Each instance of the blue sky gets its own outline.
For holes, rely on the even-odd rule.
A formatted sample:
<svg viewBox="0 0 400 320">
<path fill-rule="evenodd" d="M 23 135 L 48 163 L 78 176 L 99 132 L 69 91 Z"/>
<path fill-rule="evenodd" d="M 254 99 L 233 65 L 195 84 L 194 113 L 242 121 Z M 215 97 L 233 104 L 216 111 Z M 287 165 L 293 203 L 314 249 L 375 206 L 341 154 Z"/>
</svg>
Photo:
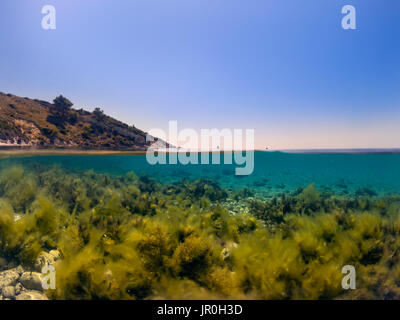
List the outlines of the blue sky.
<svg viewBox="0 0 400 320">
<path fill-rule="evenodd" d="M 63 94 L 75 103 L 75 107 L 91 110 L 99 106 L 108 114 L 144 130 L 155 128 L 167 128 L 169 120 L 178 120 L 179 129 L 188 128 L 255 128 L 256 147 L 288 148 L 400 147 L 400 0 L 328 0 L 112 0 L 1 0 L 0 5 L 0 91 L 28 97 L 52 100 L 56 95 Z M 355 6 L 357 13 L 357 30 L 343 30 L 341 26 L 341 8 L 348 4 Z M 54 5 L 57 11 L 57 29 L 48 31 L 41 29 L 42 7 L 49 4 Z"/>
</svg>

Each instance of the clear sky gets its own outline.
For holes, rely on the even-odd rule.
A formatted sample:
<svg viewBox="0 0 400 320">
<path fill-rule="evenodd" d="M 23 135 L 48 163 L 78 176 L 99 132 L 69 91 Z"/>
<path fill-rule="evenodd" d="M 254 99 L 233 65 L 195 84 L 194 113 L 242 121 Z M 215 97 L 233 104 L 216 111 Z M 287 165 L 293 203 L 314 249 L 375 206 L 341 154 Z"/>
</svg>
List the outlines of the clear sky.
<svg viewBox="0 0 400 320">
<path fill-rule="evenodd" d="M 400 0 L 390 0 L 127 0 L 0 0 L 0 91 L 33 98 L 52 100 L 56 95 L 63 94 L 75 103 L 75 107 L 90 110 L 99 106 L 108 114 L 146 131 L 152 128 L 167 128 L 169 120 L 178 120 L 179 129 L 188 128 L 255 128 L 256 148 L 292 148 L 400 147 Z M 57 30 L 43 30 L 41 26 L 41 7 L 53 4 L 57 11 Z M 357 13 L 357 30 L 343 30 L 341 26 L 341 8 L 348 4 L 355 6 Z"/>
</svg>

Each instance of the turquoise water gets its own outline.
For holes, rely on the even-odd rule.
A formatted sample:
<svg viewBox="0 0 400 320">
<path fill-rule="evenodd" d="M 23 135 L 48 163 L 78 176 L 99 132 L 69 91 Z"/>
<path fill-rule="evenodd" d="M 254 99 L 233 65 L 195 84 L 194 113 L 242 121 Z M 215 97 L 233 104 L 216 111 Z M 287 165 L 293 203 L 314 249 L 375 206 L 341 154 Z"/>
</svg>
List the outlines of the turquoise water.
<svg viewBox="0 0 400 320">
<path fill-rule="evenodd" d="M 262 194 L 273 194 L 293 191 L 300 187 L 313 183 L 321 190 L 330 191 L 340 194 L 352 194 L 363 188 L 367 188 L 379 195 L 400 194 L 400 154 L 296 154 L 276 152 L 256 152 L 254 163 L 254 172 L 248 176 L 236 176 L 234 172 L 236 165 L 214 164 L 184 165 L 180 164 L 154 165 L 147 164 L 146 155 L 132 155 L 82 156 L 74 155 L 40 156 L 19 157 L 3 159 L 0 163 L 2 167 L 18 164 L 29 167 L 56 165 L 70 171 L 84 171 L 88 170 L 115 175 L 121 175 L 133 170 L 138 175 L 145 174 L 161 182 L 171 183 L 185 179 L 209 178 L 215 180 L 222 186 L 228 189 L 250 188 Z"/>
<path fill-rule="evenodd" d="M 327 154 L 260 152 L 255 154 L 254 171 L 250 176 L 235 176 L 236 165 L 149 165 L 145 155 L 66 155 L 13 157 L 0 159 L 0 256 L 16 264 L 32 265 L 42 251 L 58 250 L 63 256 L 57 266 L 57 290 L 47 294 L 54 299 L 237 299 L 400 299 L 399 275 L 400 271 L 400 154 Z M 348 264 L 357 269 L 357 290 L 342 291 L 342 268 Z M 223 189 L 208 180 L 170 184 L 184 179 L 195 180 L 201 178 L 214 179 Z M 134 171 L 139 176 L 146 175 L 161 182 L 157 184 L 150 179 L 136 177 L 126 173 Z M 90 170 L 99 174 L 81 174 Z M 236 191 L 245 187 L 252 190 Z M 63 170 L 51 170 L 55 166 Z M 302 189 L 312 183 L 316 185 Z"/>
</svg>

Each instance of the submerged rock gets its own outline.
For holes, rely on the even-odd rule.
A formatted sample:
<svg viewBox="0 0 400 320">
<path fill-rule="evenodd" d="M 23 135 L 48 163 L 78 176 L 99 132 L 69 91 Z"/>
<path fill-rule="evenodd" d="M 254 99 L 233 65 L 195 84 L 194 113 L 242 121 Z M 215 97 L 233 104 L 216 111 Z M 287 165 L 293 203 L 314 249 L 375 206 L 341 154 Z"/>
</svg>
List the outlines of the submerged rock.
<svg viewBox="0 0 400 320">
<path fill-rule="evenodd" d="M 42 274 L 37 272 L 24 272 L 21 277 L 20 280 L 21 284 L 27 289 L 32 290 L 43 291 L 42 282 Z"/>
<path fill-rule="evenodd" d="M 5 287 L 1 290 L 3 298 L 8 299 L 14 299 L 15 297 L 16 291 L 14 286 L 8 286 L 6 287 Z"/>
<path fill-rule="evenodd" d="M 12 286 L 16 285 L 17 281 L 18 280 L 20 276 L 16 271 L 12 270 L 5 270 L 7 271 L 0 272 L 0 289 L 2 289 L 5 287 Z"/>
<path fill-rule="evenodd" d="M 21 293 L 21 292 L 25 290 L 21 284 L 22 283 L 18 283 L 15 287 L 15 294 L 17 295 Z"/>
<path fill-rule="evenodd" d="M 25 271 L 24 268 L 20 265 L 16 267 L 14 267 L 8 271 L 12 271 L 18 273 L 20 277 Z"/>
<path fill-rule="evenodd" d="M 54 266 L 57 261 L 61 258 L 61 253 L 57 250 L 52 250 L 49 252 L 41 252 L 34 264 L 34 268 L 36 272 L 41 272 L 42 268 L 50 265 Z"/>
<path fill-rule="evenodd" d="M 26 291 L 16 296 L 16 300 L 48 300 L 47 296 L 44 294 L 37 291 L 33 291 L 33 290 L 31 291 Z"/>
<path fill-rule="evenodd" d="M 9 269 L 0 272 L 0 300 L 48 300 L 47 296 L 44 294 L 44 290 L 42 286 L 42 273 L 33 271 L 32 269 L 28 270 L 24 269 L 21 265 L 16 266 L 16 263 L 12 261 L 5 261 L 5 268 Z M 61 258 L 60 252 L 56 250 L 52 250 L 49 252 L 42 252 L 37 259 L 34 266 L 36 269 L 40 269 L 44 266 L 53 265 Z"/>
</svg>

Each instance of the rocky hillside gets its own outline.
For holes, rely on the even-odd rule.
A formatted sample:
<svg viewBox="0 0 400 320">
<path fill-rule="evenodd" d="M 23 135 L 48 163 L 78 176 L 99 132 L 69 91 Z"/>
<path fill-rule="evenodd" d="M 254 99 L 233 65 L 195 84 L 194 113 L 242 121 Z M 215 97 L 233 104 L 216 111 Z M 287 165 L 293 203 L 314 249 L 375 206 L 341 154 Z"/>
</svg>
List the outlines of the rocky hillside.
<svg viewBox="0 0 400 320">
<path fill-rule="evenodd" d="M 86 150 L 139 150 L 145 150 L 149 145 L 146 141 L 146 133 L 134 127 L 130 126 L 104 114 L 102 110 L 97 108 L 92 112 L 72 108 L 73 104 L 66 98 L 62 96 L 57 97 L 52 103 L 15 96 L 11 94 L 0 93 L 0 148 L 56 148 Z"/>
</svg>

